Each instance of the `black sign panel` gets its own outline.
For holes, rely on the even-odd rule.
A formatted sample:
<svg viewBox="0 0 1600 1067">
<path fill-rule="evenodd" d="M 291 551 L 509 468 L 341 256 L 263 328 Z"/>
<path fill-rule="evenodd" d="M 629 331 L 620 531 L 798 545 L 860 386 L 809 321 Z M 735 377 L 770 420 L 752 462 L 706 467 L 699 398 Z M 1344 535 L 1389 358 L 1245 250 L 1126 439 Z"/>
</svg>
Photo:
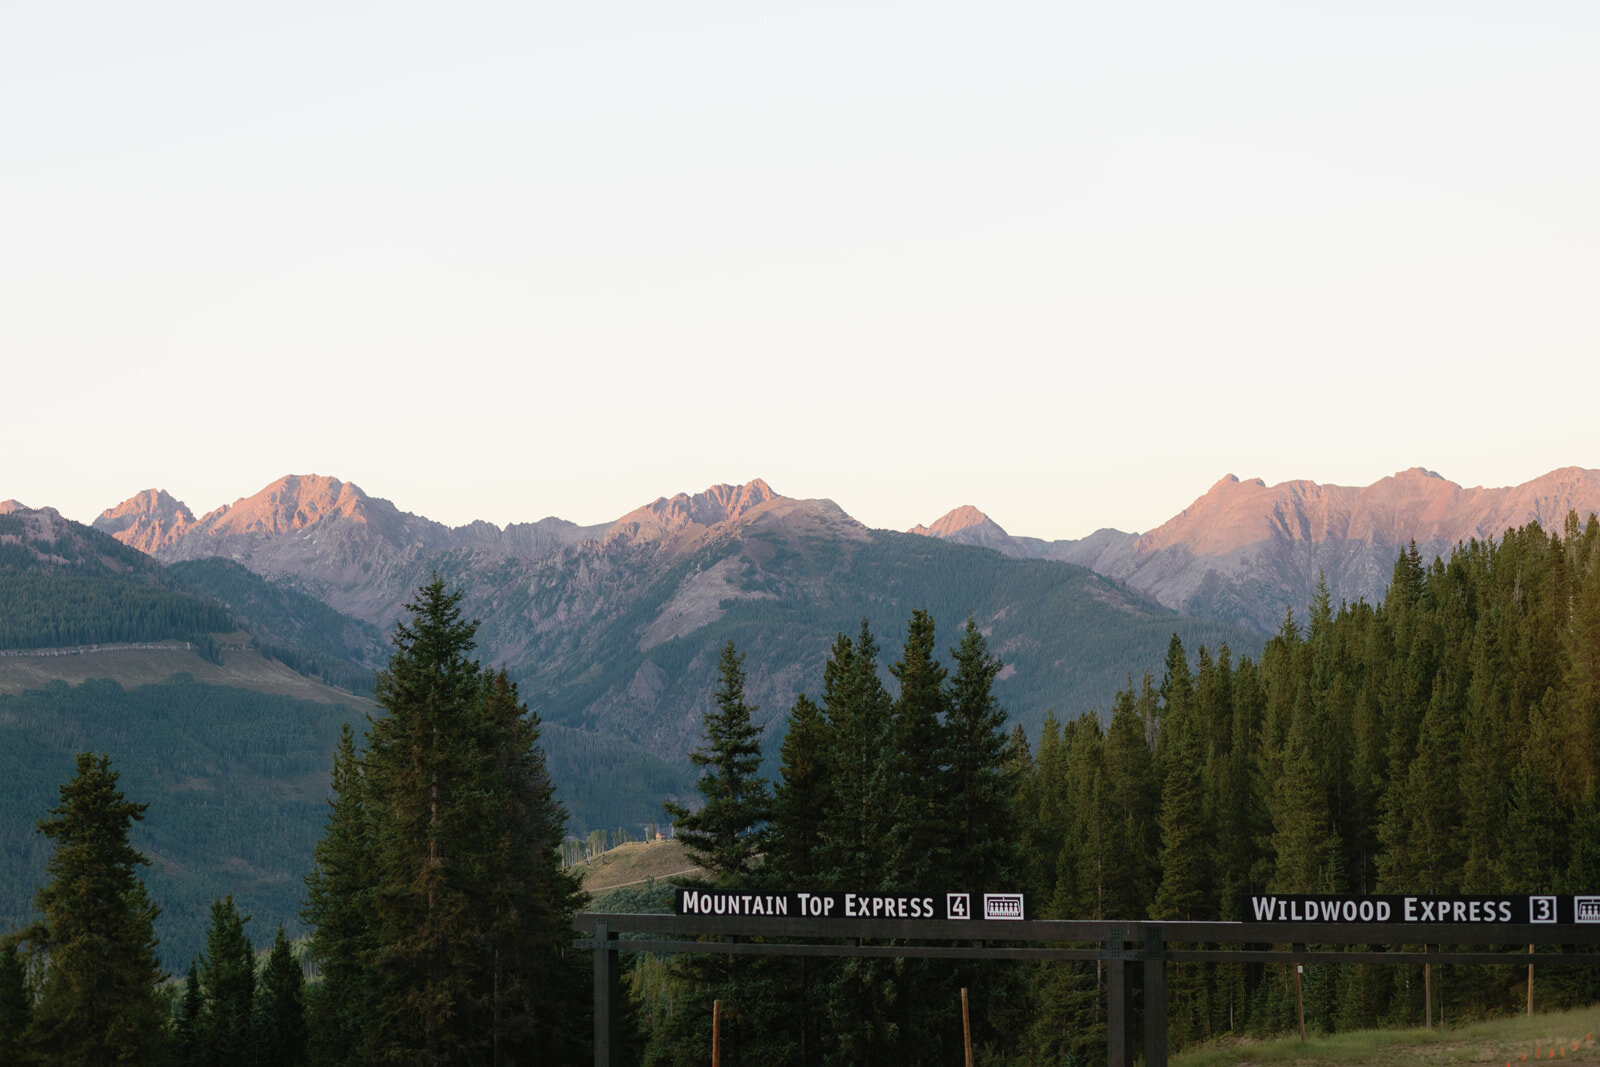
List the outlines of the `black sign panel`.
<svg viewBox="0 0 1600 1067">
<path fill-rule="evenodd" d="M 1024 893 L 966 892 L 918 892 L 896 893 L 778 891 L 774 892 L 680 888 L 674 891 L 674 913 L 680 915 L 713 916 L 763 916 L 836 919 L 961 920 L 974 919 L 1021 920 L 1027 917 Z"/>
<path fill-rule="evenodd" d="M 1600 924 L 1600 895 L 1530 895 L 1470 896 L 1421 894 L 1348 897 L 1329 895 L 1253 895 L 1246 921 L 1309 923 L 1446 923 L 1483 925 L 1558 924 Z"/>
</svg>

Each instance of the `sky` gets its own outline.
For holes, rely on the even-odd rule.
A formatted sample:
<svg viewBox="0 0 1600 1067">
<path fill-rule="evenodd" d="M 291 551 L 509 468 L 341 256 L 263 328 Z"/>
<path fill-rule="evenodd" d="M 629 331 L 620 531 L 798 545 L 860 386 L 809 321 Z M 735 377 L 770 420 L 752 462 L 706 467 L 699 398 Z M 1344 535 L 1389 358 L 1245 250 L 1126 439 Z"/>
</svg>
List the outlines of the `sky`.
<svg viewBox="0 0 1600 1067">
<path fill-rule="evenodd" d="M 1225 475 L 1359 485 L 1420 465 L 1466 486 L 1512 486 L 1562 466 L 1600 467 L 1594 417 L 1600 362 L 1600 4 L 1574 3 L 904 2 L 799 3 L 606 0 L 461 3 L 0 1 L 0 495 L 85 521 L 143 488 L 164 488 L 202 514 L 291 473 L 333 475 L 439 522 L 606 521 L 659 496 L 761 477 L 789 497 L 828 497 L 869 526 L 901 529 L 973 503 L 1013 533 L 1052 538 L 1159 526 Z"/>
</svg>

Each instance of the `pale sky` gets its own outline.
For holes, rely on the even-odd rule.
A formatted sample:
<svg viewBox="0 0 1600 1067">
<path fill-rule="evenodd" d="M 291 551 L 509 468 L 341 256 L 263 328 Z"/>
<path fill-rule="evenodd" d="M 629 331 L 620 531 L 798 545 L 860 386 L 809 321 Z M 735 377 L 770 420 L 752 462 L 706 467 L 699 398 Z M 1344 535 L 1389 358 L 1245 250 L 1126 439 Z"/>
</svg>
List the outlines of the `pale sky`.
<svg viewBox="0 0 1600 1067">
<path fill-rule="evenodd" d="M 1014 533 L 1054 538 L 1158 526 L 1226 474 L 1361 485 L 1418 464 L 1465 485 L 1513 485 L 1564 465 L 1600 467 L 1600 4 L 1573 3 L 936 3 L 817 2 L 209 3 L 0 0 L 0 494 L 85 521 L 140 489 L 161 486 L 203 513 L 290 473 L 328 473 L 439 521 L 607 520 L 658 496 L 761 476 L 787 496 L 828 496 L 868 525 L 900 529 L 971 502 Z"/>
</svg>

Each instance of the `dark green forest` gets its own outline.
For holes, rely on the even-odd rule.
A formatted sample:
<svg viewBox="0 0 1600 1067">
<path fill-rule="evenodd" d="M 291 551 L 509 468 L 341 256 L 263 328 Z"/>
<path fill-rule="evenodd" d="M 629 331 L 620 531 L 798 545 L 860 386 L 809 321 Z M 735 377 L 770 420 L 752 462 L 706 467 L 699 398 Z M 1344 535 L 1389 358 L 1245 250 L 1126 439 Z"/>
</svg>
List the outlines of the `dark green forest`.
<svg viewBox="0 0 1600 1067">
<path fill-rule="evenodd" d="M 377 627 L 338 612 L 310 596 L 279 583 L 269 582 L 231 560 L 211 558 L 176 562 L 165 568 L 175 583 L 194 594 L 225 606 L 238 624 L 255 638 L 262 652 L 300 672 L 356 693 L 367 694 L 373 690 L 374 674 L 388 656 L 385 637 Z"/>
<path fill-rule="evenodd" d="M 0 650 L 62 647 L 98 643 L 131 643 L 175 638 L 203 642 L 206 634 L 234 629 L 225 609 L 182 590 L 157 562 L 93 528 L 35 513 L 0 514 L 0 605 Z"/>
<path fill-rule="evenodd" d="M 1106 715 L 1052 716 L 1032 741 L 997 697 L 1002 664 L 979 627 L 908 605 L 897 633 L 878 633 L 868 621 L 837 636 L 791 709 L 781 743 L 765 743 L 745 688 L 755 655 L 731 640 L 721 648 L 694 758 L 700 802 L 668 807 L 679 837 L 720 885 L 888 891 L 929 886 L 1025 889 L 1041 918 L 1242 919 L 1250 893 L 1573 893 L 1600 889 L 1600 522 L 1572 517 L 1558 533 L 1531 524 L 1425 564 L 1413 548 L 1398 557 L 1384 602 L 1334 605 L 1323 591 L 1304 618 L 1288 617 L 1257 658 L 1171 635 L 1164 658 L 1125 680 Z M 565 814 L 549 780 L 538 723 L 504 673 L 478 667 L 454 598 L 437 583 L 422 591 L 378 686 L 380 708 L 364 749 L 343 733 L 321 837 L 300 856 L 310 951 L 321 972 L 301 993 L 306 1039 L 302 1062 L 582 1062 L 588 1038 L 587 965 L 559 929 L 584 902 L 556 860 Z M 723 1063 L 935 1063 L 960 1053 L 956 990 L 970 987 L 980 1063 L 1095 1063 L 1105 1061 L 1105 998 L 1096 964 L 685 956 L 629 959 L 627 1035 L 632 1058 L 660 1065 L 709 1061 L 711 1001 L 721 1001 Z M 1293 1025 L 1294 983 L 1283 965 L 1169 964 L 1170 1039 L 1176 1048 L 1228 1032 L 1279 1033 Z M 296 997 L 266 997 L 264 968 L 247 1001 L 215 961 L 240 954 L 230 900 L 213 901 L 194 979 L 177 992 L 159 1041 L 203 1050 L 284 1030 L 261 1022 Z M 1325 1030 L 1416 1024 L 1422 1015 L 1420 967 L 1309 967 L 1304 975 L 1308 1025 Z M 53 936 L 37 925 L 0 954 L 0 1046 L 66 1010 L 35 947 Z M 1433 978 L 1436 1004 L 1453 1019 L 1520 1009 L 1525 977 L 1506 968 L 1439 966 Z M 1546 1008 L 1600 999 L 1600 976 L 1586 969 L 1541 969 L 1535 995 Z M 658 907 L 662 887 L 644 886 L 606 906 Z M 57 868 L 47 867 L 39 911 L 61 910 Z M 97 768 L 81 760 L 71 788 L 84 793 Z M 235 1025 L 218 1022 L 231 995 Z"/>
<path fill-rule="evenodd" d="M 152 815 L 132 829 L 131 842 L 154 861 L 144 879 L 163 910 L 156 923 L 162 961 L 179 970 L 202 949 L 211 900 L 230 894 L 265 927 L 283 923 L 297 931 L 302 878 L 325 816 L 329 763 L 342 723 L 363 724 L 362 713 L 349 706 L 317 703 L 229 687 L 194 684 L 181 680 L 127 689 L 108 679 L 0 697 L 0 870 L 0 927 L 26 921 L 51 848 L 34 827 L 73 768 L 76 752 L 109 752 L 129 796 L 151 805 Z"/>
<path fill-rule="evenodd" d="M 930 861 L 943 884 L 972 889 L 1016 884 L 1029 891 L 1044 918 L 1242 920 L 1250 893 L 1593 893 L 1600 878 L 1600 526 L 1572 517 L 1559 534 L 1530 525 L 1424 566 L 1414 547 L 1399 558 L 1383 604 L 1332 605 L 1324 590 L 1303 621 L 1289 616 L 1257 660 L 1171 638 L 1165 661 L 1122 688 L 1107 719 L 1091 713 L 1064 723 L 1050 716 L 1034 746 L 1019 729 L 970 730 L 953 743 L 964 708 L 992 698 L 964 636 L 948 675 L 929 665 L 929 620 L 914 613 L 889 694 L 863 665 L 877 656 L 871 632 L 836 642 L 815 701 L 803 697 L 792 710 L 774 794 L 748 800 L 743 819 L 718 818 L 762 839 L 762 864 L 744 863 L 713 839 L 700 848 L 705 861 L 728 884 L 885 890 L 926 884 Z M 634 961 L 630 982 L 646 1032 L 639 1045 L 648 1063 L 701 1063 L 709 1050 L 709 1001 L 722 1000 L 725 1062 L 933 1062 L 955 1048 L 953 990 L 968 979 L 954 963 L 707 959 Z M 994 969 L 977 981 L 983 1062 L 1090 1063 L 1105 1060 L 1105 997 L 1097 964 L 1051 963 Z M 1293 1026 L 1294 988 L 1287 966 L 1170 964 L 1170 1037 L 1176 1048 L 1227 1032 L 1279 1033 Z M 1423 1017 L 1421 967 L 1307 967 L 1307 1023 L 1322 1030 L 1416 1024 Z M 1437 1008 L 1458 1019 L 1520 1008 L 1525 976 L 1499 967 L 1437 967 Z M 707 719 L 703 816 L 750 766 L 750 755 Z M 1600 976 L 1584 969 L 1541 971 L 1536 995 L 1549 1008 L 1600 998 Z M 979 781 L 1005 784 L 966 816 L 986 828 L 971 839 L 956 829 L 959 768 L 981 751 Z"/>
</svg>

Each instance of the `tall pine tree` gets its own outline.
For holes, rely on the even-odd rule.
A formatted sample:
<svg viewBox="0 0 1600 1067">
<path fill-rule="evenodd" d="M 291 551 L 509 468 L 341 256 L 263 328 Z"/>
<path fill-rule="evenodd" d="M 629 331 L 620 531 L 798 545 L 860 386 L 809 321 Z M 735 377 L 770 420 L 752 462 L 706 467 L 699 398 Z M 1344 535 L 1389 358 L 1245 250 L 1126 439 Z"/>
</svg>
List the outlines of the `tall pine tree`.
<svg viewBox="0 0 1600 1067">
<path fill-rule="evenodd" d="M 38 827 L 57 847 L 46 868 L 49 880 L 36 897 L 45 921 L 38 947 L 49 955 L 31 1034 L 35 1051 L 47 1062 L 65 1064 L 160 1063 L 165 1053 L 168 1014 L 155 988 L 165 978 L 156 960 L 153 922 L 159 910 L 149 902 L 137 869 L 150 862 L 127 842 L 130 824 L 143 818 L 147 805 L 126 801 L 107 755 L 79 754 L 75 776 L 60 788 L 60 803 Z"/>
</svg>

